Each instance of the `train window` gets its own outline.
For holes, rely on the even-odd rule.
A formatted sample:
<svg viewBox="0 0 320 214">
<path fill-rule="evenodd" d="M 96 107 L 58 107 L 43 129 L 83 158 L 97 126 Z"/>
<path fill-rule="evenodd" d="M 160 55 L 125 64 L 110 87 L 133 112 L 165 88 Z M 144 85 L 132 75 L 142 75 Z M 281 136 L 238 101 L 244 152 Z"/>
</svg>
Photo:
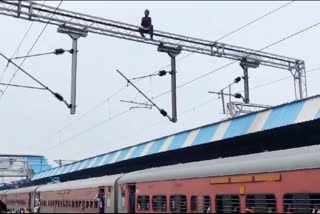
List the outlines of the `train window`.
<svg viewBox="0 0 320 214">
<path fill-rule="evenodd" d="M 170 211 L 176 213 L 186 213 L 187 211 L 187 197 L 184 195 L 171 195 L 170 198 Z"/>
<path fill-rule="evenodd" d="M 75 201 L 72 201 L 72 207 L 75 207 Z"/>
<path fill-rule="evenodd" d="M 284 196 L 283 203 L 284 213 L 319 213 L 320 209 L 320 193 L 298 193 L 294 194 L 285 194 Z"/>
<path fill-rule="evenodd" d="M 62 207 L 63 203 L 62 200 L 59 200 L 59 207 Z"/>
<path fill-rule="evenodd" d="M 149 196 L 138 196 L 137 199 L 137 209 L 140 210 L 149 210 L 150 204 L 150 200 Z"/>
<path fill-rule="evenodd" d="M 216 213 L 240 213 L 240 199 L 239 195 L 216 195 L 216 201 L 215 199 L 216 209 Z"/>
<path fill-rule="evenodd" d="M 269 194 L 258 194 L 256 195 L 247 195 L 246 198 L 246 210 L 248 213 L 253 211 L 259 213 L 275 213 L 277 212 L 276 205 L 276 200 L 275 195 Z"/>
<path fill-rule="evenodd" d="M 91 199 L 90 204 L 90 208 L 93 208 L 94 207 L 93 202 Z"/>
<path fill-rule="evenodd" d="M 89 208 L 89 201 L 86 201 L 86 208 Z"/>
<path fill-rule="evenodd" d="M 79 206 L 79 202 L 77 201 L 75 201 L 75 207 L 78 208 Z"/>
<path fill-rule="evenodd" d="M 68 206 L 66 205 L 66 201 L 64 199 L 63 203 L 63 207 L 64 207 Z"/>
<path fill-rule="evenodd" d="M 210 196 L 191 196 L 190 202 L 191 204 L 191 212 L 196 213 L 210 213 L 211 211 L 211 203 Z"/>
<path fill-rule="evenodd" d="M 94 204 L 94 208 L 98 208 L 98 203 L 95 199 Z"/>
<path fill-rule="evenodd" d="M 78 206 L 81 207 L 81 203 L 83 202 L 79 201 L 78 202 Z"/>
<path fill-rule="evenodd" d="M 165 195 L 157 195 L 152 197 L 152 206 L 154 211 L 165 212 L 166 212 L 167 208 L 167 199 Z"/>
</svg>

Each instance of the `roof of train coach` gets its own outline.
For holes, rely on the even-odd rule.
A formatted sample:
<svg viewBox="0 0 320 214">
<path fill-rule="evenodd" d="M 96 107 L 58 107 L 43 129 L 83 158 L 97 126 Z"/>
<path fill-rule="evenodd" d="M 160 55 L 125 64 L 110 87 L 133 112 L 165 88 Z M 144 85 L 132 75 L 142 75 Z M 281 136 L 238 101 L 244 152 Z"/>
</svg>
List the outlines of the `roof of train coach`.
<svg viewBox="0 0 320 214">
<path fill-rule="evenodd" d="M 132 159 L 144 157 L 146 156 L 185 148 L 214 142 L 227 139 L 268 130 L 289 125 L 320 119 L 320 95 L 309 97 L 305 99 L 284 104 L 260 111 L 229 119 L 199 127 L 156 139 L 136 145 L 128 147 L 104 154 L 86 159 L 59 167 L 54 168 L 36 174 L 32 177 L 32 181 L 81 171 L 90 168 L 94 168 Z"/>
<path fill-rule="evenodd" d="M 103 186 L 113 186 L 118 178 L 123 174 L 118 174 L 116 175 L 104 176 L 100 177 L 70 181 L 61 183 L 49 184 L 41 186 L 37 189 L 37 192 L 41 192 L 56 191 L 63 190 L 82 189 L 93 188 Z"/>
<path fill-rule="evenodd" d="M 23 187 L 25 188 L 10 189 L 5 192 L 5 194 L 13 194 L 26 193 L 35 192 L 37 189 L 38 187 L 39 189 L 40 185 L 35 185 L 37 186 Z"/>
<path fill-rule="evenodd" d="M 119 184 L 127 183 L 142 182 L 157 181 L 181 179 L 196 178 L 215 176 L 235 175 L 255 173 L 259 173 L 307 169 L 320 168 L 320 145 L 315 146 L 301 147 L 299 148 L 253 154 L 227 158 L 216 159 L 207 161 L 202 161 L 184 164 L 180 164 L 137 171 L 125 174 L 119 179 Z"/>
<path fill-rule="evenodd" d="M 0 191 L 0 195 L 6 194 L 7 191 L 10 191 L 8 189 L 6 190 L 2 190 Z"/>
</svg>

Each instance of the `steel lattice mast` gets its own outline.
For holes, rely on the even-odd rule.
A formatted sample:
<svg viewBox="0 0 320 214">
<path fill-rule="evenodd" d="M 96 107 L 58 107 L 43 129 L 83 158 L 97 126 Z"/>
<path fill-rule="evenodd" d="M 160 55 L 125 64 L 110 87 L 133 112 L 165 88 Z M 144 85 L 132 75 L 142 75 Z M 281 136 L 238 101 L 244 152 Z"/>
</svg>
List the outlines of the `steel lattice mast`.
<svg viewBox="0 0 320 214">
<path fill-rule="evenodd" d="M 245 60 L 252 61 L 257 61 L 261 65 L 288 70 L 293 74 L 294 79 L 295 93 L 296 99 L 301 99 L 307 97 L 307 86 L 306 79 L 305 62 L 302 60 L 278 55 L 246 48 L 230 45 L 223 43 L 200 39 L 185 36 L 167 32 L 154 30 L 154 40 L 144 39 L 140 36 L 138 30 L 139 26 L 129 24 L 98 17 L 61 9 L 56 10 L 56 8 L 49 6 L 43 6 L 37 3 L 30 1 L 0 1 L 0 14 L 28 20 L 46 23 L 51 19 L 50 24 L 60 26 L 67 26 L 87 32 L 129 40 L 158 46 L 161 43 L 168 46 L 181 47 L 181 50 L 196 53 L 225 58 L 241 61 Z"/>
</svg>

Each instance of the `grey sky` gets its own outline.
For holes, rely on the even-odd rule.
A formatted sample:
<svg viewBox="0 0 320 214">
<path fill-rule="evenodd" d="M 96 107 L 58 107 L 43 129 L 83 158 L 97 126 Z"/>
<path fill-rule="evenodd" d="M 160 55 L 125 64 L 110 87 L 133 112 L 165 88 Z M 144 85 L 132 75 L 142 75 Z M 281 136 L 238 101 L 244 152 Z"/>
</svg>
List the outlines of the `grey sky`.
<svg viewBox="0 0 320 214">
<path fill-rule="evenodd" d="M 155 51 L 157 47 L 99 35 L 89 34 L 87 38 L 79 40 L 77 111 L 77 115 L 70 115 L 67 108 L 46 92 L 14 88 L 10 88 L 0 101 L 1 153 L 27 153 L 44 155 L 50 159 L 80 159 L 138 143 L 187 129 L 217 121 L 223 118 L 220 101 L 216 96 L 208 94 L 207 90 L 218 90 L 243 73 L 238 63 L 184 87 L 178 90 L 178 124 L 173 124 L 161 116 L 157 110 L 137 109 L 103 124 L 72 140 L 59 144 L 74 135 L 112 116 L 128 109 L 130 105 L 118 102 L 122 99 L 131 100 L 138 94 L 131 86 L 80 120 L 72 121 L 124 86 L 126 82 L 114 70 L 119 69 L 129 77 L 146 75 L 170 63 L 168 55 Z M 170 2 L 91 2 L 64 1 L 60 7 L 92 15 L 139 25 L 144 10 L 148 8 L 156 29 L 214 41 L 218 38 L 264 14 L 284 4 L 285 2 Z M 319 7 L 320 2 L 302 2 L 295 2 L 258 22 L 221 41 L 226 43 L 255 49 L 259 49 L 308 26 L 320 21 Z M 28 59 L 23 67 L 28 71 L 69 100 L 70 96 L 70 76 L 71 56 L 66 54 L 62 56 L 47 56 Z M 318 51 L 320 47 L 319 38 L 320 26 L 266 50 L 268 52 L 306 60 L 307 70 L 320 66 Z M 193 54 L 177 64 L 178 74 L 178 85 L 226 64 L 229 60 L 197 54 Z M 251 91 L 251 99 L 253 103 L 276 105 L 294 100 L 293 80 L 290 79 Z M 29 21 L 2 16 L 0 18 L 2 25 L 0 51 L 10 57 L 30 24 Z M 69 36 L 58 34 L 56 26 L 48 26 L 32 53 L 52 51 L 56 48 L 72 48 Z M 263 67 L 250 71 L 250 86 L 255 86 L 290 75 L 289 71 Z M 150 96 L 156 96 L 170 88 L 170 77 L 159 78 L 139 81 L 138 86 Z M 44 25 L 36 22 L 19 52 L 21 56 L 25 55 Z M 319 70 L 307 74 L 309 96 L 319 93 L 318 81 L 320 77 Z M 158 105 L 171 113 L 170 94 L 155 100 Z M 37 85 L 19 71 L 13 83 Z M 11 65 L 6 72 L 4 82 L 8 81 L 14 70 Z M 0 72 L 6 65 L 6 61 L 0 58 Z M 56 132 L 67 124 L 71 124 L 59 134 Z M 191 109 L 210 100 L 211 102 L 199 108 Z M 242 89 L 242 83 L 234 87 L 234 91 Z M 143 96 L 137 95 L 137 101 L 144 101 Z M 59 2 L 50 2 L 46 5 L 56 6 Z M 189 54 L 184 52 L 180 57 Z"/>
</svg>

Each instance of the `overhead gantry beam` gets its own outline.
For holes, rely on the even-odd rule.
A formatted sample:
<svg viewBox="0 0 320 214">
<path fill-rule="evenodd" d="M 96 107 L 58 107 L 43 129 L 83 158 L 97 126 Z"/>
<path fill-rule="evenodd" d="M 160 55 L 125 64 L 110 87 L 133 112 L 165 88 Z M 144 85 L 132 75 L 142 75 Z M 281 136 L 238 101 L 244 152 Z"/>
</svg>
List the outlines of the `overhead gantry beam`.
<svg viewBox="0 0 320 214">
<path fill-rule="evenodd" d="M 111 20 L 103 18 L 66 10 L 39 4 L 31 1 L 2 1 L 0 3 L 0 14 L 28 20 L 46 23 L 51 19 L 50 24 L 59 26 L 63 25 L 84 30 L 88 32 L 144 43 L 158 46 L 159 44 L 170 45 L 174 47 L 181 47 L 182 51 L 186 51 L 196 53 L 242 61 L 243 59 L 252 60 L 258 60 L 260 65 L 283 69 L 291 71 L 294 77 L 295 89 L 295 94 L 297 99 L 301 99 L 307 97 L 307 90 L 305 64 L 303 60 L 287 57 L 255 50 L 236 46 L 218 42 L 200 39 L 162 31 L 155 30 L 153 40 L 142 38 L 138 32 L 139 26 Z"/>
</svg>

